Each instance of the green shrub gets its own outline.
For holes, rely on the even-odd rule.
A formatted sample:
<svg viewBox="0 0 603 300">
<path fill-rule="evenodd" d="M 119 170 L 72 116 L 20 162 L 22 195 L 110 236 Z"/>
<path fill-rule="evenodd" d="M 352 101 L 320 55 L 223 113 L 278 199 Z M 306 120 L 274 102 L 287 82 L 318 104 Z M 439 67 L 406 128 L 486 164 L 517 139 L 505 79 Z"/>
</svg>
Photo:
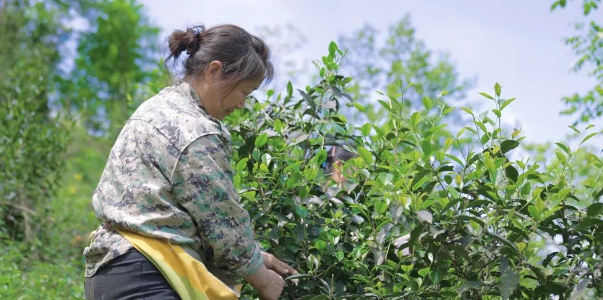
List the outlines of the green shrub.
<svg viewBox="0 0 603 300">
<path fill-rule="evenodd" d="M 338 74 L 342 53 L 333 42 L 319 66 L 319 84 L 295 91 L 290 83 L 283 95 L 268 91 L 266 101 L 252 103 L 250 109 L 233 113 L 227 120 L 232 128 L 234 183 L 254 221 L 256 233 L 264 248 L 291 263 L 303 274 L 290 279 L 284 295 L 285 299 L 378 299 L 451 298 L 476 299 L 511 298 L 548 299 L 554 294 L 560 298 L 603 297 L 601 276 L 603 228 L 601 195 L 603 190 L 601 157 L 581 149 L 571 149 L 563 143 L 557 143 L 556 160 L 548 165 L 540 165 L 529 159 L 518 159 L 515 150 L 524 138 L 519 131 L 508 132 L 501 125 L 501 113 L 514 99 L 501 99 L 501 87 L 496 83 L 493 96 L 482 92 L 484 99 L 493 103 L 493 109 L 478 114 L 469 108 L 452 108 L 441 98 L 423 100 L 424 110 L 409 112 L 404 100 L 404 86 L 400 95 L 383 95 L 379 103 L 389 112 L 382 123 L 353 126 L 337 111 L 341 104 L 353 107 L 361 114 L 365 109 L 344 92 L 352 80 Z M 360 155 L 344 164 L 347 182 L 340 188 L 330 185 L 319 166 L 325 162 L 327 145 L 350 142 L 357 147 L 348 149 Z M 471 116 L 473 122 L 457 130 L 440 123 L 441 117 L 459 109 Z M 255 297 L 252 290 L 246 289 L 243 298 Z M 412 248 L 411 255 L 404 255 L 403 248 Z M 594 136 L 585 131 L 583 141 Z"/>
<path fill-rule="evenodd" d="M 2 7 L 0 22 L 0 34 L 3 38 L 0 44 L 0 242 L 7 238 L 30 241 L 37 238 L 44 224 L 51 199 L 54 195 L 63 166 L 63 160 L 61 156 L 64 152 L 68 138 L 68 125 L 60 118 L 50 116 L 50 99 L 55 91 L 53 84 L 56 78 L 55 69 L 60 59 L 56 45 L 58 43 L 49 32 L 60 34 L 62 30 L 55 19 L 56 15 L 54 11 L 46 11 L 43 2 L 32 5 L 27 1 L 6 1 Z"/>
</svg>

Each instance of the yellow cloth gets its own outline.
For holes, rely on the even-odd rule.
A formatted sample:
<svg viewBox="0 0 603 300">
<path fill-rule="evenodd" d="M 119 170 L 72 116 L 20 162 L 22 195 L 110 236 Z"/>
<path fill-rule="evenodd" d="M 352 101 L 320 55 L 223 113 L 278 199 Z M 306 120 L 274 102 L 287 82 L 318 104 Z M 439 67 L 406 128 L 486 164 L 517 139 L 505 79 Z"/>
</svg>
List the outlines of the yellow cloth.
<svg viewBox="0 0 603 300">
<path fill-rule="evenodd" d="M 119 233 L 127 239 L 129 243 L 151 261 L 161 272 L 180 297 L 184 300 L 212 300 L 217 299 L 234 300 L 238 299 L 238 295 L 230 288 L 210 272 L 203 263 L 190 255 L 181 247 L 177 245 L 172 245 L 162 240 L 141 235 L 135 233 L 118 230 Z M 240 295 L 241 285 L 236 287 Z"/>
</svg>

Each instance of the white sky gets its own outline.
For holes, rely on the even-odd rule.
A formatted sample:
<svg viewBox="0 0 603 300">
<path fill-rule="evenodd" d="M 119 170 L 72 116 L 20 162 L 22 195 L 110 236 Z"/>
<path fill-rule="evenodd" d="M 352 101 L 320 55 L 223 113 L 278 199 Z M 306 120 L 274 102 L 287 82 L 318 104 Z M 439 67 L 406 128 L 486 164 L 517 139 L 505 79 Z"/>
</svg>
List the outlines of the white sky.
<svg viewBox="0 0 603 300">
<path fill-rule="evenodd" d="M 474 88 L 467 93 L 467 100 L 480 100 L 479 92 L 484 91 L 492 94 L 494 82 L 499 82 L 503 87 L 503 98 L 518 98 L 506 111 L 506 123 L 521 125 L 530 142 L 561 141 L 572 130 L 567 127 L 576 117 L 558 116 L 564 107 L 560 97 L 578 92 L 582 93 L 594 87 L 596 81 L 587 75 L 588 68 L 578 74 L 569 72 L 570 66 L 576 58 L 569 47 L 564 44 L 563 38 L 573 34 L 572 22 L 585 19 L 581 12 L 581 1 L 571 1 L 566 9 L 550 12 L 549 8 L 553 0 L 523 1 L 519 0 L 491 1 L 468 0 L 464 1 L 325 1 L 257 0 L 253 1 L 235 0 L 207 1 L 193 0 L 142 0 L 150 19 L 160 27 L 164 39 L 173 29 L 184 29 L 188 25 L 200 23 L 210 26 L 226 23 L 236 24 L 252 32 L 264 25 L 292 25 L 308 37 L 305 46 L 299 51 L 304 63 L 310 64 L 310 59 L 317 59 L 326 54 L 328 43 L 343 34 L 348 34 L 358 29 L 365 23 L 370 23 L 384 34 L 389 26 L 410 13 L 412 25 L 417 29 L 417 37 L 425 42 L 429 49 L 449 52 L 461 76 L 465 78 L 478 77 Z M 603 121 L 599 118 L 595 124 L 597 130 L 602 130 Z M 592 16 L 602 20 L 603 9 Z M 592 139 L 600 144 L 603 140 Z"/>
</svg>

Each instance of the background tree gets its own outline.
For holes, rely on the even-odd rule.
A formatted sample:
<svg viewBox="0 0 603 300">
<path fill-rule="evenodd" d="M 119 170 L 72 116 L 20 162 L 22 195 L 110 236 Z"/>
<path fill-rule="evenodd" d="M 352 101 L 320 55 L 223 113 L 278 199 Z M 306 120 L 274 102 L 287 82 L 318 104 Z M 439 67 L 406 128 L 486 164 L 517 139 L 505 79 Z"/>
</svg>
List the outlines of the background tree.
<svg viewBox="0 0 603 300">
<path fill-rule="evenodd" d="M 380 38 L 376 29 L 368 25 L 348 36 L 341 36 L 338 41 L 342 49 L 346 49 L 345 62 L 342 67 L 342 72 L 354 78 L 354 84 L 345 90 L 355 99 L 366 106 L 368 119 L 375 122 L 383 112 L 383 108 L 375 104 L 375 100 L 378 96 L 373 92 L 382 91 L 388 96 L 396 97 L 401 95 L 404 89 L 404 106 L 408 109 L 417 109 L 421 107 L 424 98 L 428 98 L 433 101 L 436 106 L 444 103 L 435 103 L 443 91 L 447 91 L 447 101 L 452 102 L 464 98 L 465 92 L 471 85 L 471 81 L 460 77 L 458 72 L 446 53 L 437 55 L 427 48 L 424 42 L 416 38 L 416 30 L 412 25 L 408 15 L 396 23 L 391 25 L 384 39 Z"/>
<path fill-rule="evenodd" d="M 573 95 L 561 98 L 568 108 L 561 113 L 564 114 L 576 115 L 577 118 L 574 124 L 581 123 L 585 123 L 591 120 L 599 118 L 603 115 L 603 25 L 598 20 L 594 19 L 587 23 L 583 22 L 578 22 L 574 25 L 579 34 L 565 39 L 566 44 L 570 46 L 578 58 L 572 67 L 572 71 L 577 72 L 587 68 L 591 68 L 589 74 L 595 77 L 598 82 L 594 88 L 582 95 L 577 93 Z M 599 0 L 583 0 L 582 4 L 584 17 L 596 15 L 601 1 Z M 565 0 L 554 1 L 551 7 L 552 11 L 559 8 L 564 8 L 569 1 Z"/>
<path fill-rule="evenodd" d="M 87 127 L 98 134 L 109 133 L 114 136 L 119 132 L 123 124 L 139 104 L 152 95 L 147 87 L 151 86 L 163 85 L 169 82 L 169 74 L 166 68 L 161 66 L 161 53 L 158 40 L 159 28 L 151 25 L 144 15 L 142 5 L 135 0 L 117 0 L 92 3 L 85 14 L 89 20 L 89 28 L 82 32 L 78 40 L 77 55 L 74 68 L 69 76 L 74 79 L 63 84 L 63 92 L 66 96 L 66 106 L 76 109 L 82 116 Z"/>
<path fill-rule="evenodd" d="M 0 2 L 0 90 L 0 187 L 0 241 L 7 238 L 19 240 L 24 239 L 30 242 L 36 239 L 44 226 L 49 205 L 53 198 L 63 169 L 62 156 L 65 149 L 68 135 L 62 118 L 53 116 L 50 108 L 58 93 L 56 83 L 62 74 L 58 71 L 58 64 L 62 61 L 61 44 L 70 36 L 70 31 L 62 26 L 62 22 L 69 18 L 68 10 L 53 1 L 45 2 L 22 0 L 7 0 Z"/>
</svg>

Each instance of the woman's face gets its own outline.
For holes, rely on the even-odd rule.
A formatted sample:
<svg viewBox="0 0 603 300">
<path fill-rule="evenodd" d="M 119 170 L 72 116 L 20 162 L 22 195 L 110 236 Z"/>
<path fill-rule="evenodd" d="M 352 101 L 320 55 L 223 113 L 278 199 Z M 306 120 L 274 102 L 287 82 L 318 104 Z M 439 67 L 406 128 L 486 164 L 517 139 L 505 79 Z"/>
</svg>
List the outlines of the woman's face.
<svg viewBox="0 0 603 300">
<path fill-rule="evenodd" d="M 262 81 L 244 81 L 233 85 L 226 85 L 215 89 L 210 98 L 210 102 L 206 107 L 208 113 L 218 120 L 222 120 L 236 109 L 240 109 L 244 107 L 246 100 L 251 93 L 258 88 Z"/>
<path fill-rule="evenodd" d="M 261 85 L 262 80 L 244 80 L 236 84 L 226 84 L 222 76 L 222 66 L 220 62 L 214 61 L 208 67 L 204 78 L 195 87 L 202 101 L 203 105 L 209 114 L 218 120 L 222 120 L 236 109 L 243 108 L 248 96 Z"/>
</svg>

